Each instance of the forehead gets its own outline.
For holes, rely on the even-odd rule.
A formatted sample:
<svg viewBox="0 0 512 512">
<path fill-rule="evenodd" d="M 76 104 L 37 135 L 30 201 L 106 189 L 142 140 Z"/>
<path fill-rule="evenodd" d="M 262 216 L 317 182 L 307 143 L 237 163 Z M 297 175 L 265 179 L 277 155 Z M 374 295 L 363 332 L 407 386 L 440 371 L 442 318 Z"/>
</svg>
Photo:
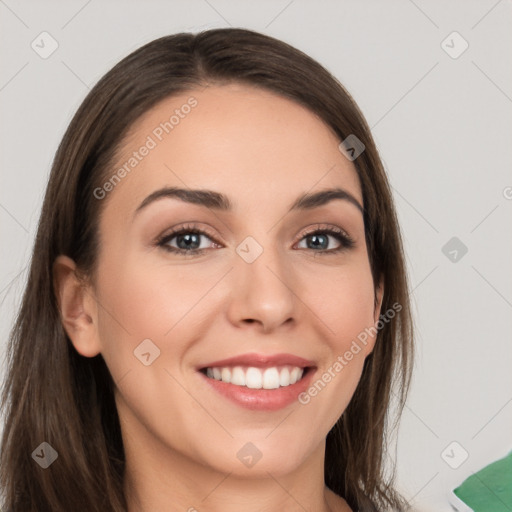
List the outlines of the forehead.
<svg viewBox="0 0 512 512">
<path fill-rule="evenodd" d="M 150 193 L 164 186 L 199 188 L 222 191 L 232 199 L 235 210 L 256 206 L 264 198 L 268 204 L 289 203 L 300 193 L 328 187 L 342 187 L 363 203 L 359 180 L 354 166 L 338 149 L 339 140 L 329 127 L 311 111 L 292 101 L 265 90 L 238 83 L 192 90 L 163 100 L 139 119 L 130 130 L 121 147 L 115 164 L 110 170 L 113 174 L 124 167 L 123 177 L 111 193 L 109 202 L 122 203 L 126 209 L 133 210 Z"/>
</svg>

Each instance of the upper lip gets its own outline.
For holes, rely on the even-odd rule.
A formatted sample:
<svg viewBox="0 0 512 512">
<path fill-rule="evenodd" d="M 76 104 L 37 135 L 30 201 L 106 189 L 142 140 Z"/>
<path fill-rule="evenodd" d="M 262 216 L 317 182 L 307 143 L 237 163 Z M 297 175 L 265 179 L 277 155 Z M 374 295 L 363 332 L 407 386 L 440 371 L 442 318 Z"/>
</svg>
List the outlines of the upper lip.
<svg viewBox="0 0 512 512">
<path fill-rule="evenodd" d="M 292 354 L 282 353 L 270 355 L 266 354 L 248 353 L 229 358 L 215 361 L 199 367 L 198 369 L 202 369 L 215 367 L 244 366 L 258 367 L 262 368 L 287 365 L 299 367 L 300 368 L 311 367 L 315 366 L 314 362 Z"/>
</svg>

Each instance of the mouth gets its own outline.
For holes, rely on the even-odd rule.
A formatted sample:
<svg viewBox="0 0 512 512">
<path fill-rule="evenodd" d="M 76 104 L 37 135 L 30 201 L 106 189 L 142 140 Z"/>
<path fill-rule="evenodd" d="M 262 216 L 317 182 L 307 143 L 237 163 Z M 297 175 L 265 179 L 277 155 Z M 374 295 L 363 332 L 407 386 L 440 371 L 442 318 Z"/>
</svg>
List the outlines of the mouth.
<svg viewBox="0 0 512 512">
<path fill-rule="evenodd" d="M 288 365 L 282 366 L 274 366 L 265 368 L 250 366 L 239 366 L 207 367 L 200 370 L 207 378 L 242 387 L 253 389 L 263 389 L 267 390 L 276 389 L 293 385 L 305 377 L 312 369 L 312 367 L 303 367 Z"/>
<path fill-rule="evenodd" d="M 307 389 L 317 368 L 313 362 L 288 354 L 279 354 L 272 356 L 252 354 L 245 355 L 210 363 L 197 369 L 205 383 L 219 395 L 242 407 L 254 410 L 271 411 L 281 409 L 297 401 L 299 394 Z"/>
</svg>

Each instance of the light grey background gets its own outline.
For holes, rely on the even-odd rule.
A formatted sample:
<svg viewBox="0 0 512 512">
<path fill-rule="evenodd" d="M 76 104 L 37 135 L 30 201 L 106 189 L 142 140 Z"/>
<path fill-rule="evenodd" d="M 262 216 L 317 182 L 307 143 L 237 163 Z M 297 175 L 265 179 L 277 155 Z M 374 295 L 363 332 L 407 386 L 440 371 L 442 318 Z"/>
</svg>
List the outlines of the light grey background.
<svg viewBox="0 0 512 512">
<path fill-rule="evenodd" d="M 165 34 L 231 25 L 254 29 L 285 40 L 318 60 L 339 78 L 355 98 L 369 122 L 392 184 L 405 240 L 416 319 L 418 354 L 413 386 L 398 436 L 398 480 L 403 493 L 412 498 L 415 511 L 451 511 L 446 494 L 482 466 L 506 454 L 512 447 L 512 343 L 512 137 L 512 2 L 503 0 L 457 1 L 396 0 L 390 1 L 257 1 L 211 0 L 177 1 L 28 1 L 0 0 L 0 29 L 2 64 L 0 70 L 1 141 L 0 224 L 0 278 L 1 328 L 0 351 L 4 351 L 7 335 L 20 300 L 48 174 L 54 153 L 72 115 L 92 85 L 120 59 L 144 43 Z M 30 46 L 45 30 L 59 43 L 56 51 L 44 60 Z M 455 236 L 469 249 L 463 257 L 461 252 L 444 254 L 441 248 Z M 466 51 L 454 59 L 445 50 L 457 55 L 465 44 L 455 31 L 470 45 Z M 462 462 L 465 451 L 469 457 L 456 469 L 451 468 Z"/>
</svg>

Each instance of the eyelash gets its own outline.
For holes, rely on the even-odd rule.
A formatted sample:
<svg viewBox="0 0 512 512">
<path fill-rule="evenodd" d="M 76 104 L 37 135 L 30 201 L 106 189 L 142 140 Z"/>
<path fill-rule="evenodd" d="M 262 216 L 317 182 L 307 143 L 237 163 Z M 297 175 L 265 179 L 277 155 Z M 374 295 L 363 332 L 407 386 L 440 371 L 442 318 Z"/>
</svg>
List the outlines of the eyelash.
<svg viewBox="0 0 512 512">
<path fill-rule="evenodd" d="M 217 244 L 214 236 L 206 230 L 201 229 L 194 225 L 185 225 L 161 237 L 156 241 L 156 245 L 170 253 L 194 256 L 198 256 L 208 249 L 196 249 L 186 250 L 169 246 L 168 243 L 174 238 L 180 235 L 192 233 L 205 236 Z M 325 227 L 317 226 L 302 234 L 298 242 L 301 242 L 303 239 L 313 235 L 322 234 L 330 235 L 337 239 L 340 244 L 338 248 L 334 249 L 317 251 L 312 249 L 308 249 L 316 253 L 323 255 L 329 255 L 336 254 L 354 247 L 355 241 L 345 232 L 338 228 L 332 227 Z"/>
</svg>

